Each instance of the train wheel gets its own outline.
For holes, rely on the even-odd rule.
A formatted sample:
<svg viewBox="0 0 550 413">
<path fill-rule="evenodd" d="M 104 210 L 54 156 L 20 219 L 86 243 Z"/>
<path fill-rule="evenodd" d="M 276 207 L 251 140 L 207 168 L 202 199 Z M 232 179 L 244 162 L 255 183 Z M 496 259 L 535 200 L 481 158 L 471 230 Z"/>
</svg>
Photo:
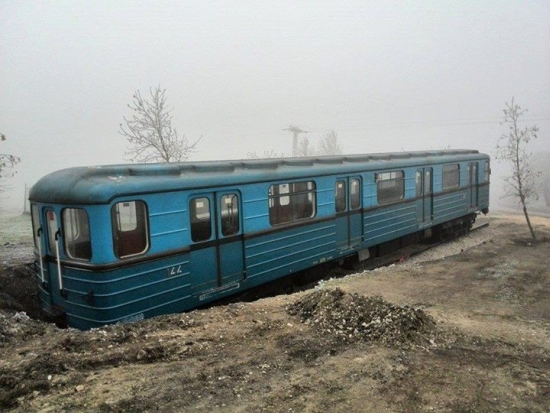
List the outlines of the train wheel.
<svg viewBox="0 0 550 413">
<path fill-rule="evenodd" d="M 349 270 L 357 271 L 359 268 L 359 260 L 357 256 L 358 255 L 353 255 L 344 259 L 343 266 L 344 269 Z"/>
</svg>

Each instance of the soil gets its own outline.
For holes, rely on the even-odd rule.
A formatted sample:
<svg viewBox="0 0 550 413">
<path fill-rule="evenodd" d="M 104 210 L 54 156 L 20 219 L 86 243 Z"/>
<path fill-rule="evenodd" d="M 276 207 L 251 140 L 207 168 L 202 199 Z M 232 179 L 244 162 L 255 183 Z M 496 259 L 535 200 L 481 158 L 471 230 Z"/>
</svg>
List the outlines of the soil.
<svg viewBox="0 0 550 413">
<path fill-rule="evenodd" d="M 490 226 L 449 244 L 386 268 L 355 273 L 337 270 L 319 275 L 327 279 L 310 290 L 247 302 L 238 302 L 180 314 L 167 315 L 131 324 L 110 326 L 85 332 L 59 328 L 38 319 L 32 271 L 23 264 L 33 259 L 30 243 L 0 246 L 0 410 L 18 412 L 174 412 L 514 412 L 544 412 L 550 405 L 550 218 L 532 218 L 540 240 L 532 242 L 521 216 L 491 215 Z"/>
</svg>

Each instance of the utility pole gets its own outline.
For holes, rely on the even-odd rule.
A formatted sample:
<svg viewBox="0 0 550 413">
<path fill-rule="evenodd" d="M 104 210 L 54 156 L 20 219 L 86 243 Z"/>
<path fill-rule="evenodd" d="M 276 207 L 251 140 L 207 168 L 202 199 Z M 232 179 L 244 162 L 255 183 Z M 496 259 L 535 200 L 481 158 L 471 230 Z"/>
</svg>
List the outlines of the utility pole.
<svg viewBox="0 0 550 413">
<path fill-rule="evenodd" d="M 287 131 L 289 131 L 293 133 L 293 137 L 292 156 L 294 157 L 296 156 L 298 144 L 298 135 L 301 133 L 308 133 L 307 131 L 303 130 L 297 126 L 292 124 L 290 124 L 288 128 L 282 130 Z"/>
</svg>

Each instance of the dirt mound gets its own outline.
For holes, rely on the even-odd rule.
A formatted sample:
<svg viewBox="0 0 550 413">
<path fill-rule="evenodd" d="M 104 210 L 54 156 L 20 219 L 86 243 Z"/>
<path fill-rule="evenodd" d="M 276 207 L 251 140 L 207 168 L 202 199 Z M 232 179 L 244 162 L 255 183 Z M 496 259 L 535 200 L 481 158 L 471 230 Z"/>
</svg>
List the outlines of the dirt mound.
<svg viewBox="0 0 550 413">
<path fill-rule="evenodd" d="M 424 346 L 433 344 L 436 331 L 435 321 L 422 310 L 406 306 L 402 307 L 386 302 L 380 297 L 367 297 L 356 294 L 349 294 L 337 288 L 329 290 L 317 290 L 305 296 L 287 308 L 288 314 L 300 316 L 302 322 L 314 325 L 321 333 L 328 333 L 346 342 L 365 341 L 373 341 L 390 346 Z"/>
<path fill-rule="evenodd" d="M 17 265 L 0 269 L 0 310 L 14 310 L 20 312 L 25 312 L 30 318 L 41 320 L 43 316 L 38 295 L 36 280 L 34 272 L 28 265 Z"/>
<path fill-rule="evenodd" d="M 0 310 L 0 348 L 11 343 L 20 343 L 36 336 L 42 336 L 47 332 L 53 332 L 54 327 L 46 323 L 31 319 L 25 312 L 21 311 L 16 312 L 12 311 Z"/>
</svg>

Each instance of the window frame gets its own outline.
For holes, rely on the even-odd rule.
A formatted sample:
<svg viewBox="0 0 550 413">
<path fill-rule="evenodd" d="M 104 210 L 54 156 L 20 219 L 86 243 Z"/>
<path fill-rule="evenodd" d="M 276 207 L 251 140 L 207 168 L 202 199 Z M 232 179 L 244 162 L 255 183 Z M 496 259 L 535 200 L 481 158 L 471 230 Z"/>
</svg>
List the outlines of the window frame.
<svg viewBox="0 0 550 413">
<path fill-rule="evenodd" d="M 219 198 L 220 202 L 219 216 L 220 214 L 220 232 L 222 237 L 231 237 L 240 233 L 240 212 L 239 197 L 236 192 L 222 194 Z M 226 202 L 229 197 L 230 202 Z M 228 207 L 230 203 L 231 207 Z"/>
<path fill-rule="evenodd" d="M 150 247 L 150 231 L 148 207 L 146 202 L 140 199 L 133 199 L 115 202 L 111 207 L 110 211 L 111 219 L 111 226 L 113 245 L 113 252 L 117 258 L 122 259 L 146 254 Z M 120 217 L 121 217 L 119 205 L 124 204 L 130 204 L 134 204 L 135 227 L 128 228 L 124 229 Z M 144 245 L 139 251 L 130 249 L 126 251 L 123 249 L 129 244 Z"/>
<path fill-rule="evenodd" d="M 428 167 L 424 169 L 423 180 L 423 194 L 424 196 L 433 194 L 433 169 L 430 167 Z"/>
<path fill-rule="evenodd" d="M 442 166 L 442 191 L 446 191 L 453 190 L 460 188 L 460 163 L 454 163 L 452 164 L 447 164 Z"/>
<path fill-rule="evenodd" d="M 92 257 L 92 248 L 90 226 L 89 215 L 85 208 L 64 208 L 61 212 L 62 229 L 64 242 L 64 249 L 66 256 L 72 259 L 86 261 L 90 261 Z M 77 233 L 69 235 L 68 226 L 66 220 L 66 213 L 73 214 L 85 214 L 85 221 L 82 220 L 82 216 L 78 217 L 74 216 L 74 215 L 70 217 L 70 225 L 71 231 L 75 225 L 77 228 Z M 77 256 L 71 252 L 71 248 L 73 248 L 78 244 L 85 244 L 81 251 L 87 251 L 88 253 L 83 256 Z M 85 223 L 85 227 L 81 225 Z M 80 238 L 86 238 L 83 240 Z"/>
<path fill-rule="evenodd" d="M 198 243 L 208 241 L 212 239 L 214 232 L 212 228 L 212 224 L 213 216 L 211 208 L 211 199 L 205 195 L 197 195 L 189 199 L 189 209 L 190 231 L 190 238 L 193 243 Z M 207 217 L 201 217 L 198 215 L 206 213 L 202 212 L 197 213 L 197 208 L 204 208 L 204 206 L 197 206 L 197 202 L 206 202 L 206 208 L 208 215 Z"/>
<path fill-rule="evenodd" d="M 56 245 L 56 241 L 60 241 L 56 237 L 59 230 L 59 224 L 57 219 L 57 215 L 53 209 L 49 208 L 44 211 L 46 222 L 48 240 L 47 244 L 51 255 L 57 258 L 58 257 Z M 49 217 L 53 216 L 54 218 L 53 220 Z M 51 225 L 53 221 L 54 225 Z"/>
<path fill-rule="evenodd" d="M 417 169 L 415 172 L 415 196 L 418 198 L 423 196 L 423 185 L 424 175 L 422 167 L 421 169 Z"/>
<path fill-rule="evenodd" d="M 42 234 L 43 234 L 43 230 L 42 226 L 40 222 L 40 208 L 35 204 L 31 204 L 31 218 L 33 234 L 34 245 L 37 250 L 42 248 L 41 242 Z M 37 234 L 40 230 L 40 235 Z"/>
<path fill-rule="evenodd" d="M 382 205 L 389 204 L 403 200 L 405 196 L 405 170 L 394 170 L 375 173 L 375 177 L 377 192 L 377 204 Z"/>
<path fill-rule="evenodd" d="M 349 180 L 349 184 L 350 210 L 352 211 L 361 209 L 362 201 L 361 196 L 362 198 L 361 187 L 361 178 L 352 178 Z M 357 185 L 356 190 L 357 188 L 357 193 L 353 193 L 354 185 L 355 184 Z"/>
<path fill-rule="evenodd" d="M 338 214 L 347 211 L 347 189 L 346 180 L 342 179 L 336 181 L 335 184 L 334 200 L 335 204 L 335 213 Z"/>
<path fill-rule="evenodd" d="M 269 222 L 271 226 L 277 226 L 312 219 L 317 215 L 317 186 L 314 180 L 301 181 L 277 183 L 271 184 L 268 188 L 268 212 Z M 302 202 L 305 198 L 306 202 Z"/>
</svg>

